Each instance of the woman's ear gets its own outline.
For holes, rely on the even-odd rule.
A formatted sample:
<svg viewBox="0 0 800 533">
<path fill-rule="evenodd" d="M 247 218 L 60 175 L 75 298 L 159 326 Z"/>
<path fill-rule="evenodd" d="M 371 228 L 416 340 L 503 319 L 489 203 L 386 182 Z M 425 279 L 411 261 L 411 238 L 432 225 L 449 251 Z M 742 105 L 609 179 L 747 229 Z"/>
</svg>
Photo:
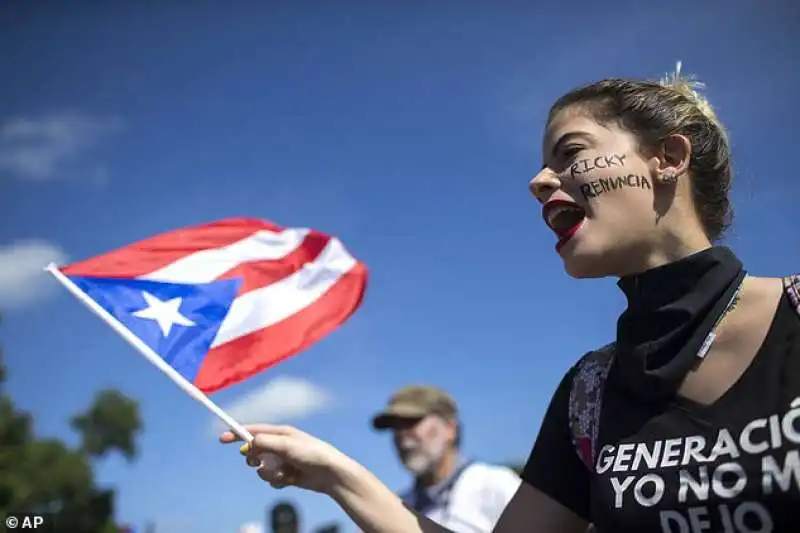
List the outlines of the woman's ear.
<svg viewBox="0 0 800 533">
<path fill-rule="evenodd" d="M 673 184 L 677 181 L 679 177 L 685 174 L 689 168 L 691 156 L 691 143 L 685 135 L 675 134 L 669 136 L 663 140 L 659 148 L 651 161 L 656 179 L 663 184 Z"/>
</svg>

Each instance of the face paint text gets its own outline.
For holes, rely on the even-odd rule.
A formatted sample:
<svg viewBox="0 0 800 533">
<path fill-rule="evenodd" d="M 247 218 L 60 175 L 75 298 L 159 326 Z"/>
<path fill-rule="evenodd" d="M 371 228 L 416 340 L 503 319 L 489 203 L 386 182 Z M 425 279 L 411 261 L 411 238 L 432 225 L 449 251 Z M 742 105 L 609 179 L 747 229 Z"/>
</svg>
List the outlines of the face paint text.
<svg viewBox="0 0 800 533">
<path fill-rule="evenodd" d="M 592 159 L 593 158 L 582 159 L 571 165 L 570 170 L 571 176 L 574 178 L 579 175 L 585 174 L 593 170 L 600 169 L 606 169 L 611 168 L 624 167 L 624 161 L 626 157 L 624 154 L 612 154 L 610 155 L 598 156 Z"/>
<path fill-rule="evenodd" d="M 595 198 L 604 193 L 621 189 L 624 187 L 632 188 L 653 189 L 648 179 L 644 176 L 630 174 L 625 176 L 619 176 L 611 178 L 600 178 L 580 185 L 580 189 L 584 199 L 588 200 L 591 198 Z"/>
</svg>

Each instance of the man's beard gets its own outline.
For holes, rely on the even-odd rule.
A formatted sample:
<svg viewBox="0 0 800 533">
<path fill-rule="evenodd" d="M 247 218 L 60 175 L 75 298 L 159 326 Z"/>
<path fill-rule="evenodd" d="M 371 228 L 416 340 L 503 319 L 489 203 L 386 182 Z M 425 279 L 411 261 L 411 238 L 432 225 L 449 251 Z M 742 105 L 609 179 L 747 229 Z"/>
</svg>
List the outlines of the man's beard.
<svg viewBox="0 0 800 533">
<path fill-rule="evenodd" d="M 446 442 L 431 442 L 426 445 L 418 446 L 411 448 L 404 448 L 400 455 L 401 460 L 405 468 L 415 477 L 423 476 L 430 473 L 437 467 L 444 456 L 446 449 Z"/>
</svg>

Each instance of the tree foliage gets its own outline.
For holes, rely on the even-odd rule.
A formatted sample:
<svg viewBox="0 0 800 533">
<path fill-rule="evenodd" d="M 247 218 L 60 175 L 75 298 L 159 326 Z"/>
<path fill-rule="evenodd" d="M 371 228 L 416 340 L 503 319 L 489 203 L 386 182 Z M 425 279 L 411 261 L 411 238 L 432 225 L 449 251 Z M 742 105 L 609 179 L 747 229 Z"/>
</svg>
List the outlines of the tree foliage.
<svg viewBox="0 0 800 533">
<path fill-rule="evenodd" d="M 32 416 L 18 410 L 3 387 L 6 371 L 0 351 L 0 514 L 11 512 L 45 512 L 55 514 L 56 533 L 110 533 L 118 530 L 113 522 L 114 504 L 114 491 L 96 485 L 91 461 L 117 451 L 130 462 L 136 458 L 136 438 L 142 427 L 137 403 L 115 390 L 100 391 L 87 410 L 74 416 L 71 425 L 79 434 L 82 444 L 74 450 L 58 439 L 37 437 L 34 432 Z"/>
<path fill-rule="evenodd" d="M 137 452 L 135 444 L 135 438 L 138 431 L 141 427 L 137 402 L 128 398 L 118 391 L 114 390 L 103 390 L 97 394 L 92 405 L 84 412 L 72 417 L 71 426 L 82 436 L 82 451 L 92 457 L 102 457 L 113 451 L 119 452 L 130 462 L 134 460 Z"/>
</svg>

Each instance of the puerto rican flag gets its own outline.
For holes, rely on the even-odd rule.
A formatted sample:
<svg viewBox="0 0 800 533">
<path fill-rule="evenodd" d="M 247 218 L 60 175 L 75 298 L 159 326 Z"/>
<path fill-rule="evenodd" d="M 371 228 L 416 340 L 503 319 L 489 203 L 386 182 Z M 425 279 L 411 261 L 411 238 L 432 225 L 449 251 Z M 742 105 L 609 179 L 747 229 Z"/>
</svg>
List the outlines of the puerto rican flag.
<svg viewBox="0 0 800 533">
<path fill-rule="evenodd" d="M 367 283 L 367 268 L 349 253 L 338 239 L 310 229 L 281 227 L 264 220 L 248 218 L 233 218 L 163 233 L 96 257 L 59 268 L 60 272 L 142 341 L 188 381 L 207 394 L 241 381 L 303 350 L 332 331 L 350 317 L 361 303 Z"/>
</svg>

